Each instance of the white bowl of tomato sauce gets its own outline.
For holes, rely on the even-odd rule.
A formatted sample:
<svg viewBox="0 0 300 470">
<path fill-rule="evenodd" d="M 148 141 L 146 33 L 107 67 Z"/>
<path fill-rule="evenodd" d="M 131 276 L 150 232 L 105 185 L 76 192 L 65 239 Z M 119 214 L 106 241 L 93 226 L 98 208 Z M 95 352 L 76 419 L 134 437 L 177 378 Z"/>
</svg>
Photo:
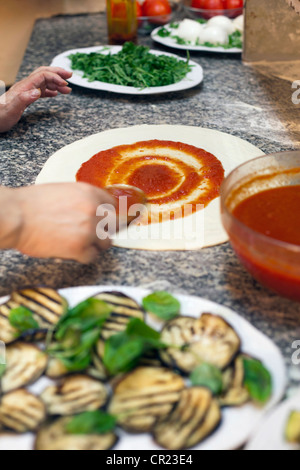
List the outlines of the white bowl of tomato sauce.
<svg viewBox="0 0 300 470">
<path fill-rule="evenodd" d="M 255 279 L 274 291 L 293 300 L 300 301 L 300 151 L 292 151 L 264 156 L 250 161 L 238 167 L 225 179 L 221 189 L 221 209 L 223 225 L 229 236 L 231 245 L 242 263 Z"/>
</svg>

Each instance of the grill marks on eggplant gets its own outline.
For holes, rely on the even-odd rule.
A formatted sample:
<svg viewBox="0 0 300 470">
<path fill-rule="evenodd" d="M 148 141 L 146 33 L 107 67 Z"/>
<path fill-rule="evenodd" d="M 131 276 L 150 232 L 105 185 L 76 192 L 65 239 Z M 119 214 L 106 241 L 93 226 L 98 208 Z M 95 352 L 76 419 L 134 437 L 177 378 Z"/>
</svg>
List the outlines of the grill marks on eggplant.
<svg viewBox="0 0 300 470">
<path fill-rule="evenodd" d="M 163 362 L 169 366 L 177 369 L 184 374 L 189 374 L 202 362 L 206 362 L 216 366 L 222 370 L 227 367 L 238 353 L 241 345 L 240 339 L 232 327 L 221 317 L 210 314 L 204 314 L 198 319 L 191 317 L 177 317 L 166 324 L 162 331 L 161 338 L 162 342 L 180 347 L 180 349 L 170 347 L 160 353 Z"/>
<path fill-rule="evenodd" d="M 64 417 L 43 426 L 37 434 L 35 445 L 35 450 L 46 451 L 44 450 L 69 451 L 73 450 L 76 451 L 86 451 L 91 450 L 95 451 L 104 450 L 108 450 L 114 447 L 118 439 L 115 433 L 111 432 L 100 435 L 92 434 L 94 435 L 75 435 L 67 434 L 66 427 L 72 418 L 68 417 L 69 418 Z"/>
<path fill-rule="evenodd" d="M 59 295 L 55 290 L 44 288 L 37 288 L 35 289 L 26 289 L 18 291 L 12 293 L 10 299 L 4 304 L 0 306 L 0 340 L 5 342 L 7 344 L 14 341 L 18 335 L 17 330 L 10 325 L 9 319 L 9 315 L 12 310 L 21 306 L 31 310 L 34 318 L 41 329 L 46 331 L 34 331 L 27 332 L 19 336 L 21 339 L 28 341 L 37 341 L 45 337 L 46 332 L 50 327 L 57 324 L 61 316 L 66 312 L 67 306 L 66 300 Z"/>
<path fill-rule="evenodd" d="M 121 332 L 125 330 L 129 321 L 133 318 L 138 318 L 144 321 L 144 313 L 143 309 L 139 305 L 139 304 L 129 297 L 122 293 L 113 291 L 114 292 L 104 292 L 99 294 L 94 297 L 107 303 L 111 307 L 113 311 L 105 323 L 101 333 L 101 337 L 105 340 L 116 334 Z"/>
<path fill-rule="evenodd" d="M 0 390 L 4 393 L 6 393 L 16 389 L 24 387 L 38 380 L 44 372 L 47 366 L 48 357 L 36 346 L 21 342 L 18 342 L 11 345 L 6 348 L 6 369 L 4 374 L 0 380 Z"/>
<path fill-rule="evenodd" d="M 3 396 L 0 403 L 0 425 L 1 425 L 8 429 L 18 433 L 23 433 L 37 430 L 40 425 L 46 420 L 46 409 L 44 403 L 37 397 L 24 389 L 20 389 L 9 393 Z"/>
<path fill-rule="evenodd" d="M 183 379 L 173 372 L 165 368 L 143 367 L 139 367 L 129 374 L 118 383 L 114 390 L 114 394 L 109 406 L 109 412 L 114 415 L 119 416 L 118 422 L 121 427 L 129 432 L 146 432 L 150 431 L 157 420 L 169 414 L 174 404 L 178 401 L 181 391 L 185 386 Z"/>
<path fill-rule="evenodd" d="M 32 311 L 36 320 L 43 329 L 53 325 L 56 325 L 60 318 L 65 313 L 67 306 L 67 302 L 55 290 L 44 288 L 38 288 L 36 289 L 26 289 L 15 292 L 11 295 L 11 301 L 20 306 L 25 307 Z"/>
<path fill-rule="evenodd" d="M 49 415 L 56 415 L 67 416 L 82 413 L 86 411 L 93 411 L 99 409 L 107 402 L 108 396 L 108 392 L 106 388 L 102 383 L 87 376 L 81 375 L 75 375 L 64 380 L 60 386 L 51 386 L 45 389 L 41 395 L 41 398 L 45 404 Z"/>
<path fill-rule="evenodd" d="M 210 391 L 201 387 L 192 387 L 183 390 L 180 394 L 179 401 L 174 407 L 172 412 L 166 417 L 155 425 L 153 432 L 154 438 L 158 444 L 167 449 L 174 450 L 186 449 L 194 446 L 202 441 L 214 431 L 221 421 L 221 412 L 218 403 L 212 396 Z"/>
<path fill-rule="evenodd" d="M 244 378 L 245 374 L 244 371 L 243 360 L 241 356 L 238 356 L 235 361 L 233 365 L 223 372 L 223 380 L 226 386 L 225 392 L 219 399 L 220 406 L 237 407 L 243 405 L 249 401 L 250 397 L 248 392 L 244 386 Z"/>
</svg>

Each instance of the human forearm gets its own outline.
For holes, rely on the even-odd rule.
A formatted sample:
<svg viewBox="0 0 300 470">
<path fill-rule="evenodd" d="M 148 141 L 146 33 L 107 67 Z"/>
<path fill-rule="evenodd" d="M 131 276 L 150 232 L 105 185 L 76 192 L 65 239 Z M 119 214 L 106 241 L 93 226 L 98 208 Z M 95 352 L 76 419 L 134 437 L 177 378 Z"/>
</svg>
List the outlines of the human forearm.
<svg viewBox="0 0 300 470">
<path fill-rule="evenodd" d="M 18 195 L 17 190 L 4 187 L 0 187 L 0 249 L 9 249 L 14 248 L 17 246 L 19 238 L 22 228 L 22 213 L 21 206 Z"/>
</svg>

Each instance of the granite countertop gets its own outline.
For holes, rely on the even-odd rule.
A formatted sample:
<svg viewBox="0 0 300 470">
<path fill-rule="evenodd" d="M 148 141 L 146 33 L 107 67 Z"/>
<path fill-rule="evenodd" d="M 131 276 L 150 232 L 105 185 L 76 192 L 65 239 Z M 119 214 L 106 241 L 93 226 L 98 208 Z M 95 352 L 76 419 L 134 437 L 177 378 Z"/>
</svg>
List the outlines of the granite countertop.
<svg viewBox="0 0 300 470">
<path fill-rule="evenodd" d="M 15 186 L 32 184 L 47 160 L 56 150 L 79 139 L 104 130 L 141 124 L 174 124 L 190 125 L 220 130 L 242 138 L 257 146 L 267 153 L 298 148 L 300 141 L 297 123 L 299 108 L 291 103 L 292 90 L 290 82 L 259 75 L 253 70 L 242 65 L 239 56 L 192 53 L 191 57 L 204 67 L 205 79 L 202 85 L 188 91 L 160 96 L 138 97 L 111 94 L 106 92 L 96 92 L 74 87 L 72 97 L 60 96 L 54 100 L 40 101 L 28 109 L 18 126 L 5 136 L 0 136 L 0 164 L 1 184 Z M 280 298 L 261 287 L 240 265 L 228 243 L 224 245 L 195 252 L 154 252 L 132 251 L 114 248 L 103 254 L 91 266 L 82 266 L 78 263 L 31 259 L 14 252 L 1 253 L 0 272 L 0 295 L 26 285 L 45 284 L 55 288 L 80 285 L 107 284 L 168 288 L 173 291 L 201 296 L 234 309 L 275 341 L 285 356 L 289 372 L 290 387 L 300 384 L 300 366 L 293 366 L 291 359 L 293 353 L 292 344 L 295 340 L 300 340 L 300 305 Z M 53 57 L 67 49 L 107 44 L 105 16 L 95 15 L 56 18 L 37 22 L 20 71 L 19 78 L 24 77 L 37 67 L 50 64 Z M 140 37 L 140 43 L 155 46 L 149 37 Z M 168 50 L 156 45 L 157 49 Z"/>
</svg>

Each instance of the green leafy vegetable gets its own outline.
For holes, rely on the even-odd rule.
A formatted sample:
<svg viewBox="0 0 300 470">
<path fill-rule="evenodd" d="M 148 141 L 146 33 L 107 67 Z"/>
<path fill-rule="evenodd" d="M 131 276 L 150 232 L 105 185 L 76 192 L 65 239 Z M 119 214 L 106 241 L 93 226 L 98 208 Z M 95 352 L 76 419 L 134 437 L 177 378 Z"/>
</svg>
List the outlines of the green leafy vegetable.
<svg viewBox="0 0 300 470">
<path fill-rule="evenodd" d="M 131 319 L 125 331 L 113 336 L 106 341 L 103 362 L 108 371 L 113 375 L 123 372 L 127 372 L 133 369 L 138 363 L 143 354 L 152 349 L 160 349 L 166 347 L 160 340 L 160 333 L 151 328 L 139 319 Z"/>
<path fill-rule="evenodd" d="M 167 29 L 163 27 L 164 28 L 159 29 L 157 33 L 158 36 L 163 37 L 167 37 L 171 36 L 171 32 L 167 30 Z"/>
<path fill-rule="evenodd" d="M 73 372 L 83 370 L 91 363 L 93 349 L 99 339 L 101 333 L 101 329 L 112 310 L 106 303 L 100 300 L 91 298 L 81 303 L 74 308 L 69 310 L 61 319 L 58 324 L 54 336 L 54 342 L 48 348 L 49 355 L 58 359 L 63 363 L 68 370 Z"/>
<path fill-rule="evenodd" d="M 32 329 L 38 329 L 39 325 L 35 319 L 34 320 L 33 314 L 30 310 L 24 307 L 19 307 L 12 310 L 11 311 L 8 318 L 11 325 L 12 326 L 20 333 L 22 333 Z"/>
<path fill-rule="evenodd" d="M 180 305 L 179 301 L 170 294 L 164 291 L 158 291 L 151 294 L 143 299 L 143 306 L 145 310 L 149 312 L 166 321 L 170 320 L 174 318 L 179 315 L 180 309 Z"/>
<path fill-rule="evenodd" d="M 104 434 L 111 431 L 115 429 L 117 421 L 116 417 L 99 410 L 97 411 L 86 412 L 78 415 L 73 418 L 67 423 L 66 428 L 67 433 L 72 434 L 82 435 L 91 434 Z"/>
<path fill-rule="evenodd" d="M 199 366 L 194 370 L 190 376 L 191 383 L 195 386 L 200 386 L 208 388 L 215 395 L 220 395 L 223 390 L 223 380 L 221 371 L 216 367 L 207 363 L 203 363 L 203 364 Z"/>
<path fill-rule="evenodd" d="M 189 58 L 185 61 L 170 56 L 160 55 L 155 55 L 149 52 L 149 48 L 144 46 L 137 46 L 133 43 L 127 42 L 119 53 L 115 54 L 109 54 L 93 53 L 89 54 L 79 53 L 70 55 L 71 64 L 72 70 L 79 70 L 84 72 L 84 76 L 89 82 L 98 81 L 119 85 L 128 86 L 143 89 L 148 87 L 165 86 L 180 82 L 191 70 L 189 63 Z"/>
<path fill-rule="evenodd" d="M 272 378 L 270 373 L 259 360 L 254 359 L 245 357 L 244 356 L 243 361 L 245 373 L 244 383 L 245 387 L 253 400 L 259 403 L 264 404 L 269 400 L 272 394 Z"/>
</svg>

